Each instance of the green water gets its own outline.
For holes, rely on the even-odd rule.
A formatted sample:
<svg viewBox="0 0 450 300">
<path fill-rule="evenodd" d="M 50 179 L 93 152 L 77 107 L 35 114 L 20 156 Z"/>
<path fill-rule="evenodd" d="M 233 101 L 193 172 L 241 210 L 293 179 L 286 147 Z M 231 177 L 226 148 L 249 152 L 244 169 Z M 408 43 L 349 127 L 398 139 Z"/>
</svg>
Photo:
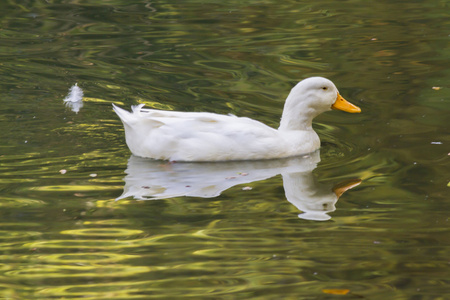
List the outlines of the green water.
<svg viewBox="0 0 450 300">
<path fill-rule="evenodd" d="M 448 124 L 450 91 L 449 2 L 444 0 L 412 1 L 182 1 L 1 1 L 0 5 L 0 112 L 0 299 L 449 299 L 449 135 Z M 306 77 L 319 75 L 332 79 L 346 99 L 362 108 L 361 115 L 332 111 L 318 117 L 314 125 L 322 140 L 320 152 L 292 161 L 214 165 L 173 165 L 130 157 L 121 124 L 111 107 L 111 102 L 126 107 L 140 103 L 157 108 L 185 111 L 205 111 L 251 117 L 277 128 L 285 98 L 293 84 Z M 62 102 L 75 82 L 84 90 L 83 106 L 77 114 Z M 168 200 L 138 201 L 133 198 L 149 198 L 150 187 L 174 184 L 177 189 Z M 362 183 L 342 195 L 338 202 L 330 188 L 344 180 L 360 178 Z M 219 190 L 203 189 L 208 181 L 223 184 Z M 115 201 L 125 191 L 134 195 Z"/>
</svg>

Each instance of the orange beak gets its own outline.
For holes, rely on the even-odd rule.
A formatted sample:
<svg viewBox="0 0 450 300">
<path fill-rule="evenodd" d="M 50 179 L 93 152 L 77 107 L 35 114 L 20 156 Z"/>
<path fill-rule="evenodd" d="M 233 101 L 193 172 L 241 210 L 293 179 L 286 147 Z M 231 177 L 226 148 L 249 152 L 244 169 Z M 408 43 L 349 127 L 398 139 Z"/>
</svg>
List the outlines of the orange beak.
<svg viewBox="0 0 450 300">
<path fill-rule="evenodd" d="M 338 93 L 337 96 L 335 103 L 330 107 L 335 110 L 340 110 L 351 113 L 360 113 L 361 111 L 361 109 L 346 100 Z"/>
</svg>

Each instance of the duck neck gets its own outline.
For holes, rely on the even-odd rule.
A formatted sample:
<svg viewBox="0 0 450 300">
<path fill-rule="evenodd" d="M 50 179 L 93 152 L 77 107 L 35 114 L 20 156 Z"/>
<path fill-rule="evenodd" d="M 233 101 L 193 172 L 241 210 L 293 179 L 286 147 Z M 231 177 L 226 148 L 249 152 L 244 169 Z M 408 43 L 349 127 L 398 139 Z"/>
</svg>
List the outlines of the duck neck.
<svg viewBox="0 0 450 300">
<path fill-rule="evenodd" d="M 286 112 L 283 112 L 282 119 L 281 117 L 280 125 L 278 129 L 283 131 L 302 130 L 312 130 L 312 123 L 313 117 L 308 116 L 306 112 L 304 115 L 294 116 L 290 113 Z"/>
<path fill-rule="evenodd" d="M 300 130 L 312 130 L 312 123 L 313 119 L 317 114 L 314 108 L 309 107 L 306 101 L 298 101 L 294 95 L 295 95 L 292 90 L 287 98 L 284 107 L 280 123 L 279 130 L 285 131 Z M 307 97 L 310 95 L 304 95 Z"/>
</svg>

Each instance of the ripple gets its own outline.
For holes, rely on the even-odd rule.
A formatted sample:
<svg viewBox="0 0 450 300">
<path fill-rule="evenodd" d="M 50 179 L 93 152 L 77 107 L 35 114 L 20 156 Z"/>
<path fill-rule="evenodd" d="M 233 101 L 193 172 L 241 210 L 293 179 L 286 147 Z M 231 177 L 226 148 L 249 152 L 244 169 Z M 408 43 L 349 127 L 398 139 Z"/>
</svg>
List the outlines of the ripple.
<svg viewBox="0 0 450 300">
<path fill-rule="evenodd" d="M 0 203 L 0 207 L 8 208 L 13 207 L 24 207 L 22 206 L 31 207 L 37 207 L 44 206 L 45 202 L 41 200 L 32 199 L 28 199 L 23 197 L 16 198 L 10 197 L 2 197 L 2 201 Z M 17 181 L 13 181 L 11 182 L 15 182 Z"/>
<path fill-rule="evenodd" d="M 110 190 L 110 187 L 102 185 L 56 185 L 58 186 L 53 185 L 49 185 L 47 186 L 42 186 L 29 188 L 29 190 L 39 191 L 54 192 L 84 192 L 89 191 L 106 190 Z"/>
<path fill-rule="evenodd" d="M 247 68 L 247 65 L 244 63 L 239 63 L 236 61 L 227 61 L 219 62 L 215 60 L 198 60 L 194 63 L 202 67 L 204 67 L 208 69 L 216 70 L 221 72 L 225 72 L 229 70 L 243 70 Z"/>
<path fill-rule="evenodd" d="M 39 254 L 33 255 L 33 259 L 36 263 L 61 264 L 71 264 L 86 265 L 94 263 L 95 264 L 112 264 L 118 263 L 122 261 L 127 260 L 139 257 L 135 255 L 119 254 L 108 252 L 99 252 L 101 251 L 93 253 L 70 253 L 48 254 Z"/>
<path fill-rule="evenodd" d="M 41 232 L 25 231 L 4 230 L 0 230 L 0 240 L 7 241 L 13 240 L 28 239 L 38 237 L 36 236 L 40 236 L 43 234 Z M 21 226 L 25 226 L 25 224 L 21 224 Z"/>
<path fill-rule="evenodd" d="M 84 1 L 28 1 L 26 6 L 9 1 L 3 8 L 0 79 L 2 83 L 1 178 L 0 271 L 1 297 L 16 299 L 257 299 L 327 299 L 344 297 L 328 294 L 324 290 L 349 289 L 346 298 L 387 299 L 439 299 L 448 293 L 448 228 L 446 163 L 448 159 L 445 136 L 447 100 L 447 35 L 441 22 L 447 11 L 432 1 L 378 3 L 365 7 L 353 1 L 299 3 L 295 1 L 192 1 L 179 2 L 135 1 L 119 6 L 117 1 L 103 1 L 101 5 Z M 320 116 L 315 123 L 323 143 L 320 162 L 312 180 L 339 182 L 350 177 L 362 178 L 364 182 L 339 200 L 332 219 L 321 223 L 297 219 L 298 210 L 285 199 L 281 177 L 251 183 L 252 191 L 243 192 L 239 185 L 210 200 L 180 197 L 156 202 L 112 201 L 121 188 L 128 150 L 124 142 L 122 125 L 112 112 L 109 102 L 121 102 L 126 106 L 142 102 L 157 109 L 209 111 L 247 116 L 277 127 L 285 96 L 297 80 L 314 74 L 335 79 L 344 96 L 363 103 L 362 115 L 331 113 Z M 61 102 L 69 87 L 78 82 L 87 93 L 85 109 L 76 115 L 65 110 Z"/>
<path fill-rule="evenodd" d="M 51 240 L 37 241 L 25 243 L 22 247 L 28 249 L 40 249 L 40 251 L 55 249 L 63 249 L 67 250 L 69 249 L 90 250 L 108 249 L 112 251 L 117 249 L 132 248 L 136 246 L 129 241 L 112 240 L 108 240 L 102 239 L 101 241 L 95 240 L 87 240 L 53 239 Z"/>
<path fill-rule="evenodd" d="M 144 267 L 124 265 L 120 265 L 118 264 L 110 266 L 98 265 L 97 264 L 84 266 L 80 265 L 44 265 L 34 264 L 31 266 L 26 266 L 22 265 L 19 269 L 8 271 L 4 273 L 7 276 L 13 278 L 20 278 L 21 280 L 38 279 L 45 282 L 58 278 L 64 278 L 68 280 L 72 278 L 84 278 L 88 277 L 93 278 L 128 276 L 135 275 L 149 271 L 149 267 Z"/>
<path fill-rule="evenodd" d="M 61 234 L 65 234 L 77 236 L 102 237 L 128 237 L 144 233 L 140 230 L 136 230 L 121 228 L 87 228 L 85 229 L 81 229 L 67 230 L 61 231 Z"/>
</svg>

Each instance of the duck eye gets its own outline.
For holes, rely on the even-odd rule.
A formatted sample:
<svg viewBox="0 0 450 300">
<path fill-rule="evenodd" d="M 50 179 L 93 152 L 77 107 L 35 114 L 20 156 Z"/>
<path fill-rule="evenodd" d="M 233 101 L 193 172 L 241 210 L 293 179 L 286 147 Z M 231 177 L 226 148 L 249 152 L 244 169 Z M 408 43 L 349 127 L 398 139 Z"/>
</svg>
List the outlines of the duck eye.
<svg viewBox="0 0 450 300">
<path fill-rule="evenodd" d="M 327 90 L 329 88 L 325 87 L 322 87 L 323 90 Z"/>
</svg>

